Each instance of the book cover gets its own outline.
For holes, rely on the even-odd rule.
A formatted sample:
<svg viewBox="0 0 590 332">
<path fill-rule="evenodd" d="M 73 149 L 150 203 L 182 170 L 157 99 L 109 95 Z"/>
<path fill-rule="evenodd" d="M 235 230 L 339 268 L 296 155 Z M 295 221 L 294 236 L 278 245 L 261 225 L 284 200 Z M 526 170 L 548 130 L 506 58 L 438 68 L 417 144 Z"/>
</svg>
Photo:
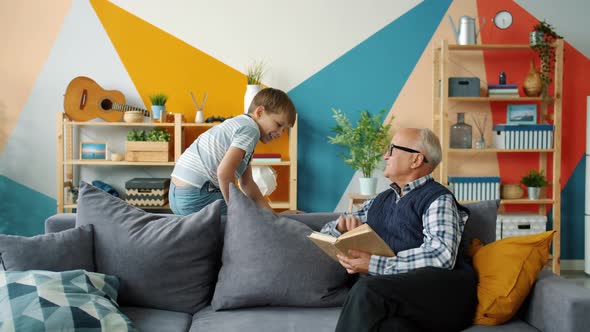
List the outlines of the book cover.
<svg viewBox="0 0 590 332">
<path fill-rule="evenodd" d="M 339 253 L 348 257 L 348 250 L 352 249 L 369 253 L 373 255 L 391 257 L 395 255 L 393 251 L 369 225 L 365 223 L 354 229 L 343 234 L 337 238 L 330 235 L 318 232 L 313 232 L 307 237 L 328 255 L 338 262 L 337 255 Z"/>
<path fill-rule="evenodd" d="M 488 89 L 513 89 L 518 88 L 518 84 L 488 84 Z"/>
<path fill-rule="evenodd" d="M 253 159 L 262 158 L 278 158 L 280 161 L 281 157 L 281 154 L 279 153 L 254 153 L 252 156 Z"/>
<path fill-rule="evenodd" d="M 280 162 L 282 161 L 281 158 L 252 158 L 252 162 Z"/>
<path fill-rule="evenodd" d="M 499 94 L 512 93 L 518 93 L 518 89 L 490 89 L 488 90 L 489 94 L 496 94 L 501 93 Z"/>
</svg>

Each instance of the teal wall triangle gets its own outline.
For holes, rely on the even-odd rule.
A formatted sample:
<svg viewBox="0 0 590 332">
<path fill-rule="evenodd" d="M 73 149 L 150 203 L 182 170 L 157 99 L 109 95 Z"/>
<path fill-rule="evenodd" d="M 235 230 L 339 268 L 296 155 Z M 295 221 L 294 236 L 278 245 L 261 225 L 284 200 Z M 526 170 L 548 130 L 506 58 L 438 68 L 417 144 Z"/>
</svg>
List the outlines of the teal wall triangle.
<svg viewBox="0 0 590 332">
<path fill-rule="evenodd" d="M 374 114 L 383 109 L 389 111 L 434 33 L 452 1 L 426 0 L 382 29 L 293 89 L 289 93 L 300 114 L 298 140 L 299 151 L 298 160 L 298 209 L 309 212 L 332 211 L 342 196 L 354 172 L 338 156 L 341 151 L 341 147 L 328 144 L 327 137 L 332 135 L 331 129 L 334 125 L 331 108 L 340 108 L 354 123 L 359 117 L 359 111 L 366 109 Z"/>
</svg>

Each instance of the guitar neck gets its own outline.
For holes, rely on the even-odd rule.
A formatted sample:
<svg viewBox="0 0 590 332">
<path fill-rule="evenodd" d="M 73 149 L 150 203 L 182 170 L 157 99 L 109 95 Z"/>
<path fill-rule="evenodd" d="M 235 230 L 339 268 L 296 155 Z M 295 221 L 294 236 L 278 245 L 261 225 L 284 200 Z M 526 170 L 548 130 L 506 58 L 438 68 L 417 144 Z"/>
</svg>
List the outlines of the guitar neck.
<svg viewBox="0 0 590 332">
<path fill-rule="evenodd" d="M 124 112 L 131 111 L 137 111 L 142 112 L 144 117 L 149 117 L 150 115 L 149 111 L 144 109 L 132 106 L 125 104 L 121 104 L 113 102 L 112 109 L 118 111 Z"/>
</svg>

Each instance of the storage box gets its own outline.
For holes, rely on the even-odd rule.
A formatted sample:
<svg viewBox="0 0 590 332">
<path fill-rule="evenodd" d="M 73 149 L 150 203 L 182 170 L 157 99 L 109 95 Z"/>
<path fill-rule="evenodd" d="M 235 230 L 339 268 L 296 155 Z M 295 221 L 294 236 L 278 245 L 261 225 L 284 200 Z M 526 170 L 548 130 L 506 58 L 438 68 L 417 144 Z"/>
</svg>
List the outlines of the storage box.
<svg viewBox="0 0 590 332">
<path fill-rule="evenodd" d="M 480 79 L 476 77 L 449 77 L 449 97 L 480 97 Z"/>
<path fill-rule="evenodd" d="M 553 134 L 554 126 L 549 124 L 523 125 L 513 125 L 499 124 L 493 126 L 494 134 L 494 147 L 498 149 L 551 149 L 553 146 Z"/>
<path fill-rule="evenodd" d="M 449 176 L 448 181 L 451 187 L 451 191 L 454 193 L 455 197 L 458 201 L 469 201 L 492 200 L 500 199 L 500 177 L 467 177 Z"/>
<path fill-rule="evenodd" d="M 496 225 L 496 238 L 497 240 L 510 237 L 534 234 L 544 232 L 546 231 L 547 216 L 532 213 L 518 212 L 512 212 L 510 213 L 498 213 Z"/>
<path fill-rule="evenodd" d="M 142 207 L 160 207 L 166 205 L 168 201 L 168 194 L 170 182 L 170 178 L 133 178 L 125 183 L 126 193 L 127 197 L 126 200 L 129 204 Z"/>
<path fill-rule="evenodd" d="M 145 161 L 150 162 L 154 161 L 159 162 L 165 162 L 169 161 L 171 151 L 170 146 L 170 142 L 157 142 L 135 141 L 126 141 L 125 161 Z"/>
</svg>

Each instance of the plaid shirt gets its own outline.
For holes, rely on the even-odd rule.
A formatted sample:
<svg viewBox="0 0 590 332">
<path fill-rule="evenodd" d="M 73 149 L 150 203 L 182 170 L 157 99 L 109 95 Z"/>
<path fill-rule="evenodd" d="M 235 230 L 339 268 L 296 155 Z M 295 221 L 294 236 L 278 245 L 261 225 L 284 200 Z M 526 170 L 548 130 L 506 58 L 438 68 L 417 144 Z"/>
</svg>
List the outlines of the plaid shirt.
<svg viewBox="0 0 590 332">
<path fill-rule="evenodd" d="M 397 252 L 395 257 L 388 257 L 372 255 L 369 266 L 369 275 L 387 275 L 407 272 L 418 268 L 430 266 L 452 269 L 455 263 L 463 230 L 468 217 L 466 213 L 458 210 L 452 195 L 446 193 L 435 199 L 422 216 L 424 241 L 420 247 Z M 424 185 L 427 181 L 432 179 L 432 175 L 427 175 L 407 184 L 401 189 L 395 182 L 391 186 L 395 193 L 396 203 L 411 191 Z M 347 215 L 357 216 L 363 223 L 367 222 L 367 214 L 374 200 L 367 200 L 358 211 L 343 213 Z M 337 237 L 342 234 L 336 229 L 337 220 L 327 223 L 321 231 Z"/>
</svg>

